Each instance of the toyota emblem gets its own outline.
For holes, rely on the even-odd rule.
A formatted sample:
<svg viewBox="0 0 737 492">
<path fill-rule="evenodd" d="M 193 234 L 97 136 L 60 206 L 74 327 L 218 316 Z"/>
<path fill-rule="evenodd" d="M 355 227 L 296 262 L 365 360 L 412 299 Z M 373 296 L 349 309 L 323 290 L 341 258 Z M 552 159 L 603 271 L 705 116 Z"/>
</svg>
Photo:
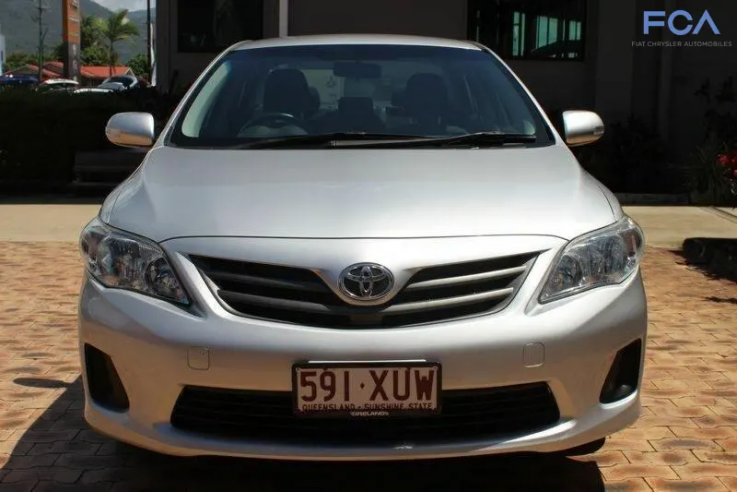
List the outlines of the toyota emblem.
<svg viewBox="0 0 737 492">
<path fill-rule="evenodd" d="M 342 292 L 353 299 L 361 301 L 372 301 L 380 299 L 388 295 L 392 289 L 394 282 L 393 276 L 389 270 L 381 265 L 370 263 L 363 263 L 350 266 L 343 271 L 339 278 L 339 286 Z"/>
</svg>

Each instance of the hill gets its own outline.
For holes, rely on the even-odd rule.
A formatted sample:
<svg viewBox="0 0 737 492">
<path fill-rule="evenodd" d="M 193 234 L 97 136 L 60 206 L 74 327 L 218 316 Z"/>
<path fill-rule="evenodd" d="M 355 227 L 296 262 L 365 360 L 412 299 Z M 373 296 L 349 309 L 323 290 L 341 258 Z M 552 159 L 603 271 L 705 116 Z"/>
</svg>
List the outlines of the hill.
<svg viewBox="0 0 737 492">
<path fill-rule="evenodd" d="M 129 12 L 129 19 L 139 28 L 140 36 L 131 43 L 119 43 L 118 47 L 118 51 L 121 55 L 122 62 L 127 62 L 129 59 L 137 54 L 146 52 L 147 28 L 146 24 L 147 20 L 147 12 L 143 10 Z M 152 7 L 151 22 L 155 24 L 155 9 Z"/>
<path fill-rule="evenodd" d="M 22 51 L 29 53 L 38 53 L 38 25 L 33 17 L 36 13 L 35 5 L 37 0 L 0 0 L 0 23 L 2 27 L 2 31 L 6 38 L 7 52 Z M 43 24 L 48 31 L 44 41 L 45 49 L 47 53 L 51 51 L 55 45 L 61 41 L 62 26 L 61 11 L 61 2 L 57 0 L 43 0 L 48 9 L 43 13 Z M 126 62 L 133 56 L 139 53 L 144 53 L 146 48 L 146 11 L 136 11 L 129 14 L 129 18 L 138 26 L 141 36 L 132 42 L 122 42 L 117 44 L 116 48 L 121 57 L 121 61 Z M 81 0 L 81 7 L 83 15 L 105 18 L 111 13 L 108 9 L 91 0 Z"/>
</svg>

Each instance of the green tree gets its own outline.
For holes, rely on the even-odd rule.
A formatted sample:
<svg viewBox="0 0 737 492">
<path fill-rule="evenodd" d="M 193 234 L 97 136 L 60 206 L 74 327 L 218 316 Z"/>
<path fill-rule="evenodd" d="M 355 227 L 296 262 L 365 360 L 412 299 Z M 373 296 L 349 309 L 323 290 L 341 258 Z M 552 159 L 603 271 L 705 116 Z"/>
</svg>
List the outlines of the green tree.
<svg viewBox="0 0 737 492">
<path fill-rule="evenodd" d="M 119 56 L 115 49 L 115 43 L 123 41 L 129 41 L 140 35 L 138 28 L 128 20 L 128 9 L 123 9 L 110 15 L 107 19 L 96 19 L 95 24 L 106 44 L 108 65 L 110 68 L 110 76 L 113 76 L 113 68 L 117 63 Z"/>
<path fill-rule="evenodd" d="M 64 59 L 64 42 L 59 42 L 59 43 L 55 45 L 51 52 L 50 57 L 52 60 L 63 61 Z"/>
<path fill-rule="evenodd" d="M 96 18 L 91 16 L 84 16 L 80 26 L 81 32 L 81 51 L 80 56 L 82 65 L 93 66 L 104 66 L 109 64 L 109 57 L 105 47 L 106 42 L 98 28 Z M 59 42 L 53 49 L 51 55 L 51 59 L 60 61 L 64 61 L 65 55 L 64 42 Z"/>
<path fill-rule="evenodd" d="M 80 55 L 81 64 L 88 66 L 106 66 L 109 62 L 107 49 L 103 45 L 97 44 L 93 44 L 82 49 Z M 64 61 L 64 43 L 59 43 L 54 49 L 49 59 Z"/>
<path fill-rule="evenodd" d="M 136 76 L 144 78 L 147 80 L 151 80 L 150 68 L 148 65 L 148 59 L 145 53 L 139 53 L 130 59 L 128 65 L 132 70 Z"/>
<path fill-rule="evenodd" d="M 99 22 L 96 17 L 88 16 L 83 16 L 83 18 L 80 26 L 81 42 L 81 51 L 94 46 L 105 46 L 105 39 L 100 31 L 98 27 Z"/>
<path fill-rule="evenodd" d="M 10 71 L 11 70 L 15 70 L 29 64 L 38 64 L 37 55 L 33 55 L 20 51 L 15 51 L 8 54 L 5 63 L 5 68 Z"/>
<path fill-rule="evenodd" d="M 96 44 L 84 48 L 81 53 L 81 64 L 87 66 L 104 66 L 109 64 L 109 56 L 107 50 L 104 46 Z"/>
</svg>

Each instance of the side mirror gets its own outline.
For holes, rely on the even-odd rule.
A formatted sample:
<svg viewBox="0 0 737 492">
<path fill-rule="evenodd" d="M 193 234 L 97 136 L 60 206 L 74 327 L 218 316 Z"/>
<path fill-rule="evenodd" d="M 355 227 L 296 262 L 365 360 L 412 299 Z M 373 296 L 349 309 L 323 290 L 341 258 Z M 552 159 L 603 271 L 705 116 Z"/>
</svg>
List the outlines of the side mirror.
<svg viewBox="0 0 737 492">
<path fill-rule="evenodd" d="M 568 146 L 573 147 L 586 145 L 598 141 L 604 134 L 605 130 L 605 126 L 601 118 L 595 112 L 580 110 L 571 110 L 563 112 L 562 116 L 563 130 L 565 140 Z"/>
<path fill-rule="evenodd" d="M 155 121 L 153 115 L 147 113 L 135 112 L 117 113 L 109 119 L 105 131 L 109 142 L 122 147 L 135 148 L 142 148 L 151 147 L 155 140 Z"/>
</svg>

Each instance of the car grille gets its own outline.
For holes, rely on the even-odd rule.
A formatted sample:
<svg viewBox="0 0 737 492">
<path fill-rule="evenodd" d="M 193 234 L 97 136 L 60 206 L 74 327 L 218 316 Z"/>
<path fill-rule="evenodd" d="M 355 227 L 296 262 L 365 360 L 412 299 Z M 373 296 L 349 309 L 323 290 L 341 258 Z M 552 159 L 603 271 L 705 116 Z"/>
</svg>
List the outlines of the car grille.
<svg viewBox="0 0 737 492">
<path fill-rule="evenodd" d="M 198 256 L 189 256 L 214 292 L 226 307 L 237 314 L 265 319 L 320 327 L 351 328 L 398 327 L 454 319 L 499 311 L 509 303 L 526 276 L 538 253 L 527 254 L 424 268 L 415 273 L 401 291 L 387 303 L 374 307 L 355 306 L 344 301 L 330 289 L 315 272 L 305 269 Z"/>
<path fill-rule="evenodd" d="M 204 435 L 259 440 L 275 443 L 296 444 L 303 442 L 312 445 L 400 444 L 442 442 L 492 438 L 540 431 L 558 423 L 560 415 L 555 399 L 546 383 L 535 383 L 523 385 L 476 390 L 444 391 L 441 395 L 442 411 L 440 415 L 428 417 L 411 417 L 340 419 L 300 418 L 292 415 L 292 394 L 288 392 L 262 392 L 194 387 L 184 387 L 171 416 L 171 426 L 180 430 Z"/>
</svg>

